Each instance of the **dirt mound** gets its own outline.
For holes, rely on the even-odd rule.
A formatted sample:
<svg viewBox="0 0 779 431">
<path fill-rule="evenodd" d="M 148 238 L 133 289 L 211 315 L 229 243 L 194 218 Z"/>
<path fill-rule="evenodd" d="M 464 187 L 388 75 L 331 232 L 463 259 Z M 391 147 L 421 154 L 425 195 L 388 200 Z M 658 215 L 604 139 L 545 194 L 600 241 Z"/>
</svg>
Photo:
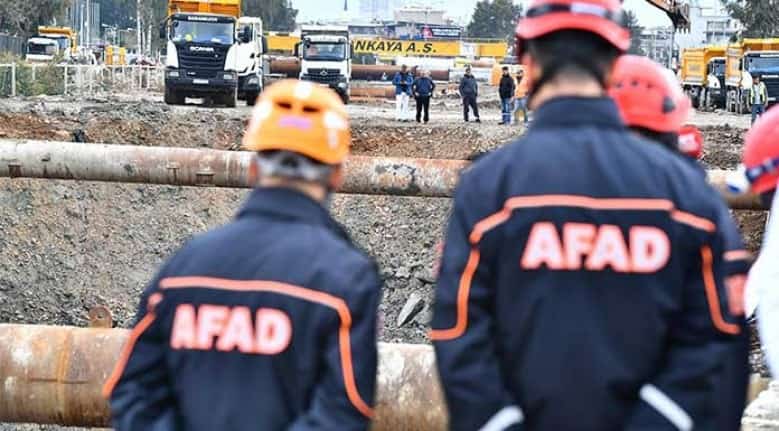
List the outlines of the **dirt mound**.
<svg viewBox="0 0 779 431">
<path fill-rule="evenodd" d="M 743 141 L 746 130 L 725 125 L 726 126 L 714 126 L 700 127 L 705 137 L 704 155 L 702 161 L 708 167 L 722 169 L 734 169 L 740 164 L 743 147 Z"/>
</svg>

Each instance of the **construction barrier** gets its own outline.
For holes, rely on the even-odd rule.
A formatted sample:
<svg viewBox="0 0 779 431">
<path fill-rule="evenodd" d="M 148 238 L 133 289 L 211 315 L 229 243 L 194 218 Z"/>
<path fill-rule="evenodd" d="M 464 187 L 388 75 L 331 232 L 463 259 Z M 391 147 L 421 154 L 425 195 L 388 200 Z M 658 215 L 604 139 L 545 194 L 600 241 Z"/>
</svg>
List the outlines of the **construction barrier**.
<svg viewBox="0 0 779 431">
<path fill-rule="evenodd" d="M 110 427 L 110 415 L 107 403 L 101 392 L 118 359 L 129 334 L 129 330 L 0 324 L 0 376 L 4 382 L 0 387 L 0 423 L 30 423 L 85 427 Z M 430 346 L 420 345 L 380 343 L 376 411 L 373 430 L 378 431 L 415 430 L 446 430 L 446 413 L 435 366 L 434 354 Z"/>
<path fill-rule="evenodd" d="M 0 141 L 0 177 L 19 178 L 34 178 L 194 186 L 250 188 L 249 167 L 253 153 L 245 152 L 199 149 L 133 146 L 5 139 Z M 469 165 L 468 161 L 352 156 L 345 165 L 345 184 L 340 191 L 344 193 L 430 197 L 452 197 L 461 171 Z M 732 171 L 712 170 L 708 172 L 709 181 L 722 192 L 732 209 L 762 209 L 759 198 L 749 195 L 732 195 L 726 192 L 726 178 Z"/>
</svg>

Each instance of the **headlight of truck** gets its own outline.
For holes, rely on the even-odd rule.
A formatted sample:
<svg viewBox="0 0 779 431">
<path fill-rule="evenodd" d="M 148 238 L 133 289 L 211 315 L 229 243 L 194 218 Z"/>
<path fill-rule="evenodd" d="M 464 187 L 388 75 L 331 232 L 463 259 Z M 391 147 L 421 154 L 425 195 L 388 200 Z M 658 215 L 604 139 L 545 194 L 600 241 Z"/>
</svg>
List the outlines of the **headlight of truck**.
<svg viewBox="0 0 779 431">
<path fill-rule="evenodd" d="M 235 75 L 232 73 L 225 73 L 223 77 L 224 79 L 225 80 L 229 80 L 227 81 L 233 80 L 235 79 Z"/>
<path fill-rule="evenodd" d="M 259 78 L 257 76 L 253 76 L 248 80 L 249 84 L 259 84 Z"/>
<path fill-rule="evenodd" d="M 345 82 L 340 82 L 337 84 L 339 88 L 343 89 L 347 88 L 347 83 Z"/>
<path fill-rule="evenodd" d="M 172 71 L 168 71 L 168 77 L 175 78 L 179 77 L 180 76 L 179 71 L 175 70 L 170 70 Z"/>
</svg>

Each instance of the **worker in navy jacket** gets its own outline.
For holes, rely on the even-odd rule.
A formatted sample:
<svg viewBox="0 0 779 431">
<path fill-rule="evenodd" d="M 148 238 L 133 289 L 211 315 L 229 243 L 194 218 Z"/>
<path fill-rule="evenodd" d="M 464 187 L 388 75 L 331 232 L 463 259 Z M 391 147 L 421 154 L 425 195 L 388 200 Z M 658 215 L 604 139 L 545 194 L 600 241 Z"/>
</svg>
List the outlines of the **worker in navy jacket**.
<svg viewBox="0 0 779 431">
<path fill-rule="evenodd" d="M 260 99 L 244 141 L 245 148 L 257 152 L 253 170 L 258 185 L 233 223 L 192 240 L 164 265 L 143 295 L 136 325 L 104 392 L 110 401 L 114 428 L 119 431 L 310 430 L 367 430 L 373 411 L 377 361 L 376 316 L 381 287 L 375 263 L 356 248 L 323 206 L 339 182 L 350 139 L 346 110 L 335 92 L 303 81 L 283 81 L 268 88 Z"/>
<path fill-rule="evenodd" d="M 531 82 L 530 105 L 537 114 L 529 132 L 518 141 L 479 159 L 460 179 L 448 228 L 436 295 L 431 335 L 453 430 L 603 431 L 608 430 L 715 430 L 716 381 L 741 328 L 729 312 L 724 284 L 723 241 L 719 229 L 724 203 L 695 168 L 671 152 L 636 137 L 624 125 L 614 102 L 606 96 L 605 86 L 616 58 L 631 45 L 619 0 L 594 0 L 583 8 L 547 0 L 534 0 L 518 28 L 518 51 Z"/>
<path fill-rule="evenodd" d="M 424 123 L 429 123 L 429 114 L 430 102 L 436 87 L 434 82 L 431 78 L 430 71 L 424 70 L 421 75 L 415 79 L 412 88 L 416 103 L 416 120 L 419 124 L 424 118 Z M 424 113 L 424 117 L 422 117 L 423 111 Z"/>
<path fill-rule="evenodd" d="M 705 177 L 706 172 L 697 161 L 703 154 L 703 137 L 699 130 L 691 126 L 685 126 L 692 110 L 692 103 L 672 73 L 653 61 L 643 56 L 626 55 L 619 59 L 612 74 L 609 94 L 615 101 L 625 123 L 639 135 L 678 154 Z M 717 429 L 725 431 L 739 431 L 746 402 L 749 371 L 748 355 L 750 346 L 750 336 L 744 312 L 744 291 L 751 262 L 751 255 L 744 247 L 742 234 L 724 205 L 719 220 L 721 224 L 719 230 L 724 246 L 723 254 L 725 282 L 730 312 L 740 327 L 738 342 L 732 343 L 727 364 L 723 367 L 719 377 L 715 379 L 718 409 L 714 412 L 719 418 L 716 422 Z"/>
<path fill-rule="evenodd" d="M 408 70 L 407 65 L 402 65 L 400 71 L 396 73 L 393 79 L 393 85 L 395 86 L 396 104 L 396 120 L 405 122 L 410 120 L 409 107 L 410 98 L 412 94 L 412 87 L 414 83 L 414 79 L 412 75 Z"/>
</svg>

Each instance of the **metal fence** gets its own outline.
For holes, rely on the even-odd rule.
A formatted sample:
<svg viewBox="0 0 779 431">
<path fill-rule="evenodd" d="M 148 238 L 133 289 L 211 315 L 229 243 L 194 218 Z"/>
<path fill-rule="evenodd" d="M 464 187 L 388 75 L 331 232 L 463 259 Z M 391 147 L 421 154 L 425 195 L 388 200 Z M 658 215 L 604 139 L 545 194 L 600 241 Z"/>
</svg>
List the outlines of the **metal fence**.
<svg viewBox="0 0 779 431">
<path fill-rule="evenodd" d="M 9 53 L 21 56 L 24 54 L 24 39 L 19 37 L 12 36 L 3 34 L 0 34 L 0 53 Z"/>
<path fill-rule="evenodd" d="M 60 65 L 29 64 L 23 63 L 0 64 L 0 97 L 51 95 L 94 95 L 110 93 L 143 92 L 159 92 L 164 90 L 164 68 L 155 66 Z"/>
</svg>

